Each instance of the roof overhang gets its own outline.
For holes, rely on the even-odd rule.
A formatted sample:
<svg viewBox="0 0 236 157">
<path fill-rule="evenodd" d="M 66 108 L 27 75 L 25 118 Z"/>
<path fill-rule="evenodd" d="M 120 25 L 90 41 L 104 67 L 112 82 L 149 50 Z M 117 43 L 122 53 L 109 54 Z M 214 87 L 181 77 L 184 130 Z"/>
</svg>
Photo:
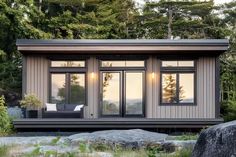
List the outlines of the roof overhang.
<svg viewBox="0 0 236 157">
<path fill-rule="evenodd" d="M 26 39 L 18 39 L 16 43 L 17 48 L 20 52 L 24 54 L 39 53 L 81 53 L 93 53 L 97 54 L 104 53 L 136 53 L 154 53 L 158 54 L 162 53 L 185 52 L 183 53 L 197 52 L 201 52 L 213 54 L 219 54 L 225 52 L 228 48 L 230 42 L 226 39 L 187 39 L 181 40 L 155 39 L 151 40 L 131 39 L 122 39 L 92 40 L 60 40 L 56 39 L 48 40 Z"/>
</svg>

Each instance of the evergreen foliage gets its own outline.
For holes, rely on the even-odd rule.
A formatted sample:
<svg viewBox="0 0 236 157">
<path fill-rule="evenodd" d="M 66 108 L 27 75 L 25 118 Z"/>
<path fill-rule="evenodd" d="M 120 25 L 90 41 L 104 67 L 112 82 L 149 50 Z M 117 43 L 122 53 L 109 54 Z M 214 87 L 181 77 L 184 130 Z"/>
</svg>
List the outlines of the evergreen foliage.
<svg viewBox="0 0 236 157">
<path fill-rule="evenodd" d="M 0 118 L 1 116 L 0 121 L 0 136 L 6 135 L 10 133 L 12 130 L 12 125 L 10 117 L 8 116 L 7 109 L 5 105 L 5 100 L 3 96 L 1 96 L 0 99 Z"/>
</svg>

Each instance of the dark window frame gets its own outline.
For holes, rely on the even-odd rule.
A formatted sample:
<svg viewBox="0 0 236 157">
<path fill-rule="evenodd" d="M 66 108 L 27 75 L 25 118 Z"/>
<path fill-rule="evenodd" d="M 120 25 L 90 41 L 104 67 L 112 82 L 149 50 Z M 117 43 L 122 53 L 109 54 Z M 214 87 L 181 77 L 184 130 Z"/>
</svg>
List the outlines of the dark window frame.
<svg viewBox="0 0 236 157">
<path fill-rule="evenodd" d="M 147 81 L 146 72 L 147 60 L 145 59 L 133 58 L 135 59 L 128 59 L 122 58 L 122 60 L 121 59 L 109 58 L 111 59 L 103 58 L 99 58 L 99 70 L 100 74 L 99 81 L 99 104 L 99 116 L 104 118 L 107 117 L 113 117 L 136 118 L 136 117 L 140 118 L 144 118 L 146 115 L 146 79 Z M 142 72 L 143 74 L 143 95 L 142 114 L 126 114 L 125 107 L 126 109 L 125 98 L 125 91 L 122 94 L 122 90 L 125 90 L 125 83 L 124 84 L 125 78 L 125 73 L 128 72 Z M 118 115 L 109 115 L 107 114 L 105 115 L 101 112 L 103 112 L 103 106 L 102 101 L 103 103 L 102 83 L 103 79 L 102 73 L 104 73 L 105 72 L 120 72 L 120 107 L 120 114 Z M 123 60 L 130 61 L 144 61 L 144 66 L 142 67 L 102 67 L 102 61 L 123 61 Z"/>
<path fill-rule="evenodd" d="M 100 88 L 100 99 L 99 97 L 100 104 L 100 109 L 99 113 L 101 117 L 138 117 L 140 118 L 145 117 L 145 113 L 146 97 L 146 83 L 145 85 L 146 78 L 146 74 L 145 70 L 109 70 L 104 70 L 100 71 L 100 84 L 99 82 Z M 143 95 L 142 110 L 142 114 L 127 114 L 126 111 L 126 90 L 125 92 L 126 86 L 126 82 L 125 84 L 126 78 L 126 73 L 136 73 L 138 72 L 142 73 L 143 78 L 142 80 L 143 86 L 142 97 Z M 119 99 L 119 110 L 120 110 L 118 115 L 112 114 L 103 114 L 103 77 L 103 73 L 107 73 L 108 72 L 115 73 L 119 73 L 120 75 L 119 82 L 120 80 L 119 91 L 120 94 Z"/>
<path fill-rule="evenodd" d="M 166 59 L 162 59 L 160 62 L 160 105 L 163 106 L 196 106 L 197 104 L 197 63 L 196 59 L 172 59 L 170 60 Z M 164 74 L 176 74 L 176 79 L 177 101 L 176 103 L 163 103 L 162 100 L 162 82 L 163 84 L 162 75 Z M 194 95 L 193 101 L 192 103 L 188 102 L 179 102 L 179 75 L 182 74 L 192 74 L 194 75 L 193 80 L 194 78 L 193 83 L 194 88 L 193 91 L 193 97 Z M 194 62 L 193 66 L 186 66 L 166 67 L 162 67 L 162 61 L 192 61 Z"/>
<path fill-rule="evenodd" d="M 49 76 L 48 82 L 49 88 L 48 93 L 49 91 L 48 98 L 48 102 L 52 103 L 51 99 L 52 95 L 51 94 L 52 88 L 51 90 L 52 78 L 52 74 L 65 74 L 65 91 L 66 89 L 65 98 L 65 104 L 70 104 L 70 84 L 70 75 L 73 74 L 84 74 L 85 80 L 85 102 L 84 106 L 87 106 L 87 101 L 88 97 L 87 92 L 88 88 L 87 71 L 87 60 L 82 59 L 84 60 L 78 59 L 79 60 L 71 59 L 50 59 L 48 63 L 48 78 Z M 51 61 L 83 61 L 85 62 L 85 66 L 83 67 L 51 67 Z"/>
</svg>

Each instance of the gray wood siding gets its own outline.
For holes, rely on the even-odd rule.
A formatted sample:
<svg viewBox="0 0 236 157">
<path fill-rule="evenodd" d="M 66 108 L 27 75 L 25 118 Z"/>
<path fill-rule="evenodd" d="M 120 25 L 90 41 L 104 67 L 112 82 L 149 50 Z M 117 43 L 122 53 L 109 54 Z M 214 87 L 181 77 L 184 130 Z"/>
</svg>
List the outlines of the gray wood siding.
<svg viewBox="0 0 236 157">
<path fill-rule="evenodd" d="M 87 60 L 88 65 L 87 78 L 87 88 L 88 86 L 87 95 L 87 105 L 85 108 L 85 117 L 88 118 L 98 118 L 99 102 L 98 95 L 99 97 L 99 63 L 97 59 L 93 57 L 91 57 L 91 58 Z M 94 74 L 93 79 L 91 76 L 93 72 Z"/>
<path fill-rule="evenodd" d="M 197 100 L 196 105 L 192 106 L 166 106 L 160 105 L 160 61 L 155 58 L 150 57 L 147 61 L 147 81 L 146 83 L 147 89 L 146 114 L 147 118 L 215 118 L 215 57 L 202 57 L 197 60 L 196 83 L 197 92 L 196 94 Z M 154 72 L 155 74 L 153 79 L 151 73 Z"/>
<path fill-rule="evenodd" d="M 26 84 L 25 90 L 26 88 L 26 93 L 31 94 L 35 94 L 41 101 L 44 105 L 48 100 L 48 88 L 49 90 L 48 83 L 48 60 L 45 58 L 37 56 L 27 56 L 26 58 L 25 56 L 26 64 L 26 81 L 25 86 Z"/>
<path fill-rule="evenodd" d="M 160 106 L 160 60 L 150 56 L 147 61 L 146 80 L 146 117 L 149 118 L 215 118 L 215 57 L 200 57 L 197 61 L 197 68 L 196 72 L 197 84 L 196 83 L 197 91 L 197 104 L 194 106 Z M 48 100 L 48 77 L 48 61 L 46 58 L 37 56 L 28 56 L 24 58 L 26 68 L 26 72 L 25 77 L 23 81 L 25 86 L 23 89 L 25 89 L 26 93 L 33 93 L 37 95 L 44 105 Z M 88 69 L 86 77 L 87 77 L 87 105 L 85 108 L 85 118 L 99 118 L 99 61 L 95 57 L 91 57 L 91 58 L 87 60 Z M 92 71 L 94 74 L 94 78 L 91 77 Z M 152 78 L 152 74 L 154 71 L 154 78 Z"/>
</svg>

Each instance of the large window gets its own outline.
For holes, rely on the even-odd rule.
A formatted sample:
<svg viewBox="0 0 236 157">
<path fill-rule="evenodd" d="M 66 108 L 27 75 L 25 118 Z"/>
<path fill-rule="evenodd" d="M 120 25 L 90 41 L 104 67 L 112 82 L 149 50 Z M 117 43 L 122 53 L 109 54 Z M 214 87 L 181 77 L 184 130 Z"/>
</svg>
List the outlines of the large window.
<svg viewBox="0 0 236 157">
<path fill-rule="evenodd" d="M 145 60 L 127 60 L 129 61 L 123 60 L 110 60 L 108 61 L 101 61 L 100 67 L 101 73 L 101 81 L 100 85 L 101 99 L 101 115 L 104 116 L 129 117 L 144 117 L 144 110 L 145 78 Z"/>
<path fill-rule="evenodd" d="M 86 73 L 85 65 L 85 61 L 51 61 L 50 74 L 51 79 L 50 80 L 50 101 L 51 103 L 64 104 L 85 104 L 86 97 L 85 86 L 86 82 L 85 71 Z M 78 65 L 76 66 L 71 66 L 72 64 L 70 63 L 76 64 Z M 76 63 L 82 63 L 79 65 Z M 69 63 L 69 67 L 68 65 L 67 63 Z"/>
<path fill-rule="evenodd" d="M 195 62 L 190 60 L 191 61 L 180 61 L 174 60 L 176 61 L 171 60 L 173 61 L 162 61 L 161 66 L 161 104 L 166 105 L 170 104 L 171 105 L 191 104 L 195 104 Z"/>
</svg>

